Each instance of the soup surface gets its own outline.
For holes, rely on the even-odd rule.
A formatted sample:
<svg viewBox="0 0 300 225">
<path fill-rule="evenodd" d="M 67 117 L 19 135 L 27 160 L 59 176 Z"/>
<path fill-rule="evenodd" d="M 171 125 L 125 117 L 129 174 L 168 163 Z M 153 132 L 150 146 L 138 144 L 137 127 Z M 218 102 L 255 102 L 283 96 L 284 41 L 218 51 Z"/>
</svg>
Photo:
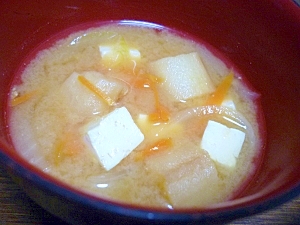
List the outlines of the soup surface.
<svg viewBox="0 0 300 225">
<path fill-rule="evenodd" d="M 216 57 L 202 44 L 166 28 L 146 26 L 138 23 L 127 24 L 109 23 L 75 32 L 54 42 L 52 46 L 37 53 L 24 69 L 16 77 L 12 85 L 9 98 L 9 125 L 13 143 L 22 156 L 46 172 L 67 183 L 93 194 L 116 201 L 147 206 L 171 208 L 203 207 L 230 199 L 244 185 L 254 172 L 261 144 L 255 99 L 258 95 L 245 86 L 244 78 L 229 66 Z"/>
</svg>

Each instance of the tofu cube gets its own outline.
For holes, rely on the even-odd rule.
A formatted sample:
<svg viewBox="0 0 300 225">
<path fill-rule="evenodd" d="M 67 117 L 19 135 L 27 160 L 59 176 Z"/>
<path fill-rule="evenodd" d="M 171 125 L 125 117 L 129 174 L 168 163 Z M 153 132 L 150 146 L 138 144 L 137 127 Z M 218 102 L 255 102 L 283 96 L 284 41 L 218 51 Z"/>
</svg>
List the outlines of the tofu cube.
<svg viewBox="0 0 300 225">
<path fill-rule="evenodd" d="M 208 124 L 205 130 L 201 143 L 201 148 L 208 152 L 211 158 L 221 164 L 228 167 L 234 167 L 236 163 L 236 158 L 238 157 L 245 139 L 245 133 L 239 130 L 233 128 L 229 128 L 222 124 L 218 123 L 214 121 L 208 121 Z"/>
<path fill-rule="evenodd" d="M 128 46 L 125 40 L 121 39 L 120 42 L 113 45 L 100 45 L 99 47 L 99 51 L 101 56 L 101 60 L 104 66 L 108 68 L 118 68 L 118 67 L 126 69 L 134 70 L 135 67 L 137 63 L 140 59 L 141 55 L 139 50 Z"/>
<path fill-rule="evenodd" d="M 187 54 L 183 54 L 173 57 L 168 57 L 160 59 L 150 64 L 150 72 L 160 78 L 164 80 L 162 86 L 167 89 L 168 93 L 177 101 L 184 100 L 213 92 L 215 88 L 197 52 Z"/>
<path fill-rule="evenodd" d="M 99 51 L 101 55 L 102 59 L 110 60 L 114 61 L 118 59 L 119 56 L 120 58 L 120 54 L 124 54 L 124 53 L 128 54 L 125 56 L 127 56 L 134 60 L 139 60 L 141 56 L 139 50 L 132 48 L 125 49 L 127 48 L 122 49 L 121 47 L 117 48 L 116 46 L 99 46 Z"/>
<path fill-rule="evenodd" d="M 88 130 L 87 135 L 90 144 L 96 153 L 98 157 L 100 162 L 106 170 L 110 170 L 118 164 L 136 148 L 144 139 L 144 135 L 139 129 L 134 122 L 129 112 L 124 106 L 115 110 L 107 115 L 103 118 L 91 124 L 91 128 Z"/>
</svg>

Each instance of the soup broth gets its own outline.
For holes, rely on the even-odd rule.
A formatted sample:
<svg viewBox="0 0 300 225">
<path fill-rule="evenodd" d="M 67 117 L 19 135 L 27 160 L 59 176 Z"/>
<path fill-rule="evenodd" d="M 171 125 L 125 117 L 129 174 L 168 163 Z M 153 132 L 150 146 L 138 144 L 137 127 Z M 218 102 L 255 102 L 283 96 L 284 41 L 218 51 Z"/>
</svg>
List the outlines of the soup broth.
<svg viewBox="0 0 300 225">
<path fill-rule="evenodd" d="M 42 170 L 67 183 L 95 195 L 115 201 L 138 205 L 171 208 L 203 207 L 230 199 L 245 183 L 254 172 L 260 145 L 259 126 L 257 115 L 257 107 L 254 100 L 257 95 L 248 88 L 242 76 L 230 65 L 224 63 L 199 42 L 170 30 L 159 27 L 154 28 L 135 24 L 125 24 L 112 23 L 77 31 L 57 41 L 49 48 L 39 51 L 22 72 L 16 76 L 9 97 L 9 124 L 12 141 L 22 156 Z"/>
</svg>

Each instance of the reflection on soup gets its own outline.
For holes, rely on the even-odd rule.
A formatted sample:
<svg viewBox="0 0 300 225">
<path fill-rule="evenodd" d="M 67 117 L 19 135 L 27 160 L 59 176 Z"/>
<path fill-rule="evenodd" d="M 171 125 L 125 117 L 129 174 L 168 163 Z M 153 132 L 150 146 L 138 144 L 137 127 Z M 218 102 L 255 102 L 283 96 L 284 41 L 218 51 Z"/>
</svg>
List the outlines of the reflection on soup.
<svg viewBox="0 0 300 225">
<path fill-rule="evenodd" d="M 224 201 L 232 197 L 246 182 L 255 170 L 258 153 L 261 145 L 255 100 L 258 95 L 253 92 L 245 85 L 243 77 L 216 57 L 203 45 L 170 30 L 160 27 L 143 26 L 139 23 L 125 24 L 110 23 L 96 27 L 78 31 L 57 41 L 49 48 L 40 51 L 21 73 L 16 75 L 16 79 L 11 88 L 9 104 L 9 124 L 13 143 L 22 156 L 46 172 L 74 186 L 107 199 L 138 205 L 170 208 L 201 207 Z"/>
</svg>

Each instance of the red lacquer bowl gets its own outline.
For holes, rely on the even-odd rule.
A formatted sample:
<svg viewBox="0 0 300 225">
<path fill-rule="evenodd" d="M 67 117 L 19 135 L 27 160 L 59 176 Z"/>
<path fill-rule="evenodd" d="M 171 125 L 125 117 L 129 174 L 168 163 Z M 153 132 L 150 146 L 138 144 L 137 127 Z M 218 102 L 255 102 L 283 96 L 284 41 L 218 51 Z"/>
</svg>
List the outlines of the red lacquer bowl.
<svg viewBox="0 0 300 225">
<path fill-rule="evenodd" d="M 118 0 L 87 0 L 45 1 L 33 0 L 29 1 L 7 0 L 0 3 L 0 135 L 0 162 L 31 198 L 51 213 L 73 224 L 94 224 L 103 223 L 116 224 L 155 223 L 159 224 L 216 223 L 227 221 L 270 209 L 295 197 L 300 193 L 300 90 L 300 20 L 300 9 L 294 2 L 286 0 L 263 0 L 259 1 L 237 0 L 222 1 L 218 0 L 181 1 L 173 0 L 132 1 Z M 5 119 L 5 106 L 11 78 L 23 59 L 39 44 L 55 34 L 71 27 L 86 23 L 106 21 L 113 20 L 134 20 L 154 23 L 184 32 L 200 39 L 209 44 L 235 65 L 261 95 L 261 102 L 266 124 L 266 143 L 262 166 L 245 190 L 234 199 L 209 209 L 197 209 L 172 211 L 157 210 L 113 203 L 84 194 L 48 176 L 21 158 L 12 147 L 8 137 Z"/>
</svg>

